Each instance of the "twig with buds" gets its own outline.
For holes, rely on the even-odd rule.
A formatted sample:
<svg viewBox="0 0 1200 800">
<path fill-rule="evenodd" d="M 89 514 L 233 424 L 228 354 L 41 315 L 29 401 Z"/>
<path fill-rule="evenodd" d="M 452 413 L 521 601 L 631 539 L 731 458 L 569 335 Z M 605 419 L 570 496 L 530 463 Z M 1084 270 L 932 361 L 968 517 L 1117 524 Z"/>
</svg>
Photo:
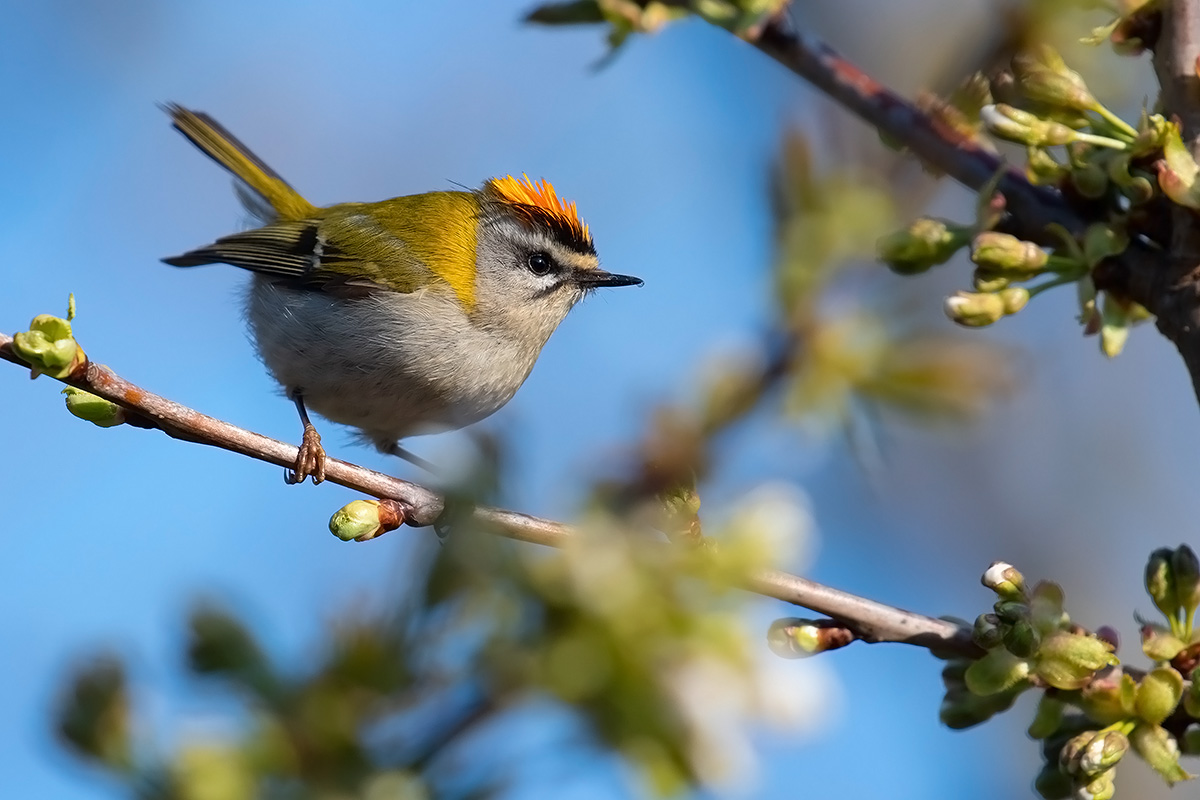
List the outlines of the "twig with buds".
<svg viewBox="0 0 1200 800">
<path fill-rule="evenodd" d="M 94 397 L 86 419 L 102 424 L 119 416 L 140 426 L 158 428 L 173 438 L 217 447 L 283 467 L 294 464 L 298 448 L 206 415 L 148 391 L 124 379 L 106 367 L 88 361 L 71 337 L 69 321 L 54 318 L 58 322 L 41 325 L 46 331 L 36 344 L 61 366 L 57 369 L 34 368 Z M 832 617 L 856 638 L 866 642 L 900 642 L 925 647 L 938 654 L 976 657 L 981 653 L 966 626 L 899 609 L 777 570 L 760 570 L 746 576 L 740 584 L 748 590 Z M 403 523 L 417 528 L 436 524 L 446 509 L 445 499 L 434 490 L 343 461 L 328 459 L 326 479 L 378 499 L 374 510 L 357 507 L 344 509 L 347 538 L 367 539 Z M 499 508 L 477 507 L 470 511 L 470 521 L 487 532 L 516 540 L 557 547 L 565 545 L 573 531 L 561 523 Z M 17 356 L 14 338 L 0 333 L 0 359 L 29 369 L 31 363 Z M 112 404 L 108 413 L 102 409 L 105 403 Z"/>
</svg>

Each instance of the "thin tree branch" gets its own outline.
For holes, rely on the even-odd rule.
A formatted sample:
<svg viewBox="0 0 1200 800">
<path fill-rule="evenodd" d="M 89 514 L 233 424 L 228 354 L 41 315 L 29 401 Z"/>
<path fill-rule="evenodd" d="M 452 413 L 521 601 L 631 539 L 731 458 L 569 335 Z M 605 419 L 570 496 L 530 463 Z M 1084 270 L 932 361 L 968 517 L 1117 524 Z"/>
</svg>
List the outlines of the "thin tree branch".
<svg viewBox="0 0 1200 800">
<path fill-rule="evenodd" d="M 838 620 L 865 642 L 900 642 L 925 647 L 939 654 L 976 657 L 982 653 L 971 639 L 971 631 L 964 626 L 885 605 L 776 570 L 760 570 L 746 577 L 741 585 L 749 591 L 809 609 Z M 104 366 L 85 361 L 61 382 L 83 389 L 137 414 L 142 425 L 157 428 L 176 439 L 214 446 L 283 467 L 294 465 L 297 447 L 230 424 L 154 394 L 122 378 Z M 426 487 L 332 458 L 327 463 L 326 480 L 380 499 L 394 500 L 403 507 L 407 525 L 418 527 L 435 524 L 445 509 L 444 497 Z M 497 508 L 477 507 L 472 510 L 470 519 L 483 530 L 515 540 L 556 547 L 565 546 L 573 530 L 561 523 Z M 12 337 L 0 333 L 0 359 L 26 368 L 11 350 Z"/>
</svg>

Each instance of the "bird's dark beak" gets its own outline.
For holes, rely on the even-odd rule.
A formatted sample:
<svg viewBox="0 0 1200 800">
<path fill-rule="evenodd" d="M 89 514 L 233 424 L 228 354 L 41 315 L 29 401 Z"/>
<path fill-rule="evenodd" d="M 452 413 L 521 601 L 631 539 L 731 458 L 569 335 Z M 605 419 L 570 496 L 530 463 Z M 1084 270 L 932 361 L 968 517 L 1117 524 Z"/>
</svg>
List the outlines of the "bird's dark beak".
<svg viewBox="0 0 1200 800">
<path fill-rule="evenodd" d="M 577 278 L 580 286 L 587 289 L 609 287 L 638 286 L 643 285 L 643 281 L 639 278 L 631 276 L 610 273 L 600 270 L 590 270 L 579 273 Z"/>
</svg>

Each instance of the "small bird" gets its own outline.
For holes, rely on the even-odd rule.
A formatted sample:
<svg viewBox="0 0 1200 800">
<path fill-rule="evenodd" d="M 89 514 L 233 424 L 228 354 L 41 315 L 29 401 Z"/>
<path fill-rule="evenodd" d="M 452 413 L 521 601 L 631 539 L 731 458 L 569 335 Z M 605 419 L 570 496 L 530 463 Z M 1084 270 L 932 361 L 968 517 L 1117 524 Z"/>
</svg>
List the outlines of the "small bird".
<svg viewBox="0 0 1200 800">
<path fill-rule="evenodd" d="M 588 226 L 579 218 L 575 202 L 563 202 L 549 182 L 508 177 L 488 179 L 477 191 L 434 191 L 371 203 L 343 203 L 325 207 L 313 206 L 212 118 L 173 104 L 165 107 L 178 131 L 235 177 L 238 197 L 260 225 L 163 261 L 181 268 L 222 262 L 254 272 L 246 303 L 247 320 L 262 360 L 297 408 L 304 429 L 296 464 L 284 474 L 289 483 L 324 480 L 326 455 L 307 410 L 356 429 L 380 450 L 428 466 L 399 445 L 399 440 L 411 435 L 457 429 L 488 417 L 507 403 L 529 375 L 545 343 L 574 305 L 595 288 L 642 285 L 639 278 L 602 271 Z"/>
</svg>

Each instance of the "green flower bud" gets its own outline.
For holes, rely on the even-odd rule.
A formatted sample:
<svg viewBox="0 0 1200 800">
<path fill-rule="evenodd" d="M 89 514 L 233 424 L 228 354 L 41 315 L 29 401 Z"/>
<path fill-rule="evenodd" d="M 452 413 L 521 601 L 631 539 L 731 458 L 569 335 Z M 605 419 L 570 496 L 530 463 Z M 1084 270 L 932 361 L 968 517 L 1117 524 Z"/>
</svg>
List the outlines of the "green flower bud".
<svg viewBox="0 0 1200 800">
<path fill-rule="evenodd" d="M 1051 686 L 1065 690 L 1078 689 L 1085 685 L 1094 673 L 1113 662 L 1110 645 L 1095 637 L 1063 631 L 1058 631 L 1044 639 L 1033 661 L 1033 669 L 1037 676 Z"/>
<path fill-rule="evenodd" d="M 1110 770 L 1095 776 L 1075 794 L 1081 800 L 1111 800 L 1115 794 L 1115 783 L 1113 777 L 1113 771 Z"/>
<path fill-rule="evenodd" d="M 344 541 L 355 540 L 363 536 L 371 539 L 379 532 L 380 526 L 379 502 L 373 500 L 355 500 L 338 510 L 330 520 L 329 529 L 336 537 Z"/>
<path fill-rule="evenodd" d="M 1043 120 L 1035 115 L 1002 103 L 983 107 L 980 116 L 982 122 L 990 133 L 1004 139 L 1029 146 L 1049 146 L 1066 144 L 1077 139 L 1076 131 L 1061 123 Z"/>
<path fill-rule="evenodd" d="M 1080 759 L 1081 755 L 1090 742 L 1099 735 L 1097 730 L 1087 730 L 1070 737 L 1059 752 L 1059 768 L 1070 775 L 1075 776 L 1080 774 Z"/>
<path fill-rule="evenodd" d="M 991 275 L 1008 277 L 1012 279 L 1020 280 L 1039 275 L 1047 263 L 1049 256 L 1047 252 L 1034 243 L 1021 240 L 1012 235 L 993 231 L 985 231 L 973 239 L 971 260 Z"/>
<path fill-rule="evenodd" d="M 992 563 L 982 576 L 981 581 L 984 586 L 992 590 L 1003 600 L 1021 601 L 1025 599 L 1025 583 L 1024 578 L 1018 570 L 1010 564 L 1001 561 L 997 561 Z"/>
<path fill-rule="evenodd" d="M 1174 551 L 1171 560 L 1171 566 L 1175 581 L 1178 602 L 1186 614 L 1193 614 L 1200 604 L 1200 563 L 1195 552 L 1187 544 L 1183 544 Z"/>
<path fill-rule="evenodd" d="M 1030 182 L 1036 185 L 1057 185 L 1069 172 L 1069 168 L 1055 160 L 1046 149 L 1039 147 L 1027 147 L 1027 159 L 1026 176 Z"/>
<path fill-rule="evenodd" d="M 1172 714 L 1178 705 L 1183 694 L 1183 679 L 1179 672 L 1170 667 L 1159 667 L 1147 674 L 1139 684 L 1135 704 L 1137 716 L 1151 725 L 1159 725 Z"/>
<path fill-rule="evenodd" d="M 977 268 L 974 272 L 973 277 L 973 286 L 976 291 L 984 293 L 996 293 L 1010 286 L 1011 281 L 1008 277 L 1000 276 L 994 276 L 989 272 L 981 268 Z"/>
<path fill-rule="evenodd" d="M 1002 624 L 1009 625 L 1013 624 L 1019 621 L 1030 619 L 1030 608 L 1026 603 L 1018 601 L 998 601 L 993 607 L 996 614 Z"/>
<path fill-rule="evenodd" d="M 1187 689 L 1183 697 L 1184 708 L 1187 714 L 1193 718 L 1200 719 L 1200 666 L 1192 671 Z"/>
<path fill-rule="evenodd" d="M 955 688 L 947 691 L 939 710 L 939 720 L 950 729 L 961 730 L 983 723 L 995 715 L 1010 708 L 1019 691 L 1011 690 L 984 697 L 973 694 L 965 688 Z"/>
<path fill-rule="evenodd" d="M 1043 693 L 1037 705 L 1035 716 L 1028 729 L 1028 735 L 1034 739 L 1045 739 L 1055 734 L 1062 725 L 1064 713 L 1064 703 L 1048 694 Z"/>
<path fill-rule="evenodd" d="M 31 320 L 30 329 L 13 335 L 12 349 L 15 355 L 30 366 L 33 378 L 43 373 L 59 379 L 66 377 L 77 367 L 86 361 L 86 356 L 73 337 L 71 323 L 67 320 L 43 313 Z"/>
<path fill-rule="evenodd" d="M 853 642 L 856 638 L 852 632 L 843 626 L 831 620 L 812 620 L 796 618 L 785 618 L 773 622 L 768 632 L 768 643 L 771 650 L 777 655 L 784 658 L 801 658 L 843 647 Z"/>
<path fill-rule="evenodd" d="M 974 625 L 972 636 L 974 642 L 984 649 L 989 650 L 1002 644 L 1003 638 L 1003 629 L 1000 624 L 999 618 L 994 614 L 986 614 L 978 616 Z"/>
<path fill-rule="evenodd" d="M 982 723 L 990 719 L 993 713 L 982 698 L 976 696 L 964 689 L 947 691 L 939 708 L 939 721 L 944 725 L 953 730 L 963 730 Z"/>
<path fill-rule="evenodd" d="M 1079 755 L 1078 765 L 1080 773 L 1089 777 L 1094 777 L 1109 770 L 1117 764 L 1128 750 L 1130 746 L 1128 738 L 1118 730 L 1111 730 L 1104 733 L 1095 735 Z"/>
<path fill-rule="evenodd" d="M 1161 726 L 1144 723 L 1136 726 L 1130 736 L 1130 742 L 1135 751 L 1170 785 L 1193 777 L 1179 765 L 1179 746 L 1173 736 Z"/>
<path fill-rule="evenodd" d="M 881 238 L 877 244 L 880 259 L 886 263 L 892 271 L 902 275 L 910 275 L 922 273 L 934 266 L 944 263 L 968 242 L 970 228 L 951 224 L 943 220 L 928 218 L 916 219 L 906 230 L 896 231 Z"/>
<path fill-rule="evenodd" d="M 997 292 L 1004 305 L 1005 314 L 1010 315 L 1015 314 L 1026 306 L 1031 296 L 1029 290 L 1024 287 L 1010 287 Z"/>
<path fill-rule="evenodd" d="M 1005 315 L 1005 302 L 995 293 L 973 293 L 960 291 L 946 298 L 944 305 L 944 311 L 951 320 L 964 327 L 984 327 L 997 321 Z"/>
<path fill-rule="evenodd" d="M 1100 199 L 1107 193 L 1110 181 L 1106 168 L 1094 159 L 1086 159 L 1072 167 L 1069 176 L 1071 184 L 1079 195 L 1088 199 Z"/>
<path fill-rule="evenodd" d="M 1041 641 L 1041 636 L 1031 621 L 1027 619 L 1022 619 L 1003 630 L 1003 642 L 1006 649 L 1014 655 L 1020 658 L 1030 658 L 1037 651 Z"/>
<path fill-rule="evenodd" d="M 103 428 L 121 425 L 126 421 L 126 413 L 124 409 L 116 404 L 83 390 L 68 386 L 62 390 L 62 394 L 66 395 L 66 408 L 73 415 Z"/>
<path fill-rule="evenodd" d="M 1148 174 L 1139 170 L 1132 173 L 1129 182 L 1119 186 L 1121 192 L 1129 201 L 1132 206 L 1140 206 L 1149 202 L 1155 197 L 1155 185 L 1151 178 Z"/>
<path fill-rule="evenodd" d="M 1187 755 L 1195 755 L 1200 754 L 1200 724 L 1192 723 L 1185 728 L 1183 735 L 1178 743 L 1182 754 Z"/>
<path fill-rule="evenodd" d="M 1186 644 L 1160 626 L 1144 625 L 1141 630 L 1142 648 L 1145 655 L 1152 660 L 1158 662 L 1171 660 L 1185 648 Z"/>
<path fill-rule="evenodd" d="M 1180 604 L 1174 575 L 1171 565 L 1173 553 L 1169 548 L 1161 548 L 1150 554 L 1145 571 L 1145 587 L 1155 605 L 1167 619 L 1174 620 L 1179 616 Z"/>
<path fill-rule="evenodd" d="M 1060 55 L 1047 45 L 1039 45 L 1029 50 L 1018 53 L 1012 57 L 1013 73 L 1019 87 L 1029 99 L 1055 106 L 1082 111 L 1093 110 L 1098 104 L 1080 75 L 1067 67 Z"/>
<path fill-rule="evenodd" d="M 1028 662 L 1014 655 L 1005 649 L 997 648 L 990 651 L 968 668 L 964 677 L 967 688 L 973 694 L 984 697 L 1008 690 L 1027 680 L 1030 672 L 1030 666 Z"/>
<path fill-rule="evenodd" d="M 341 540 L 367 541 L 399 527 L 405 522 L 405 516 L 399 503 L 389 500 L 355 500 L 340 509 L 331 517 L 329 525 L 330 531 Z"/>
</svg>

